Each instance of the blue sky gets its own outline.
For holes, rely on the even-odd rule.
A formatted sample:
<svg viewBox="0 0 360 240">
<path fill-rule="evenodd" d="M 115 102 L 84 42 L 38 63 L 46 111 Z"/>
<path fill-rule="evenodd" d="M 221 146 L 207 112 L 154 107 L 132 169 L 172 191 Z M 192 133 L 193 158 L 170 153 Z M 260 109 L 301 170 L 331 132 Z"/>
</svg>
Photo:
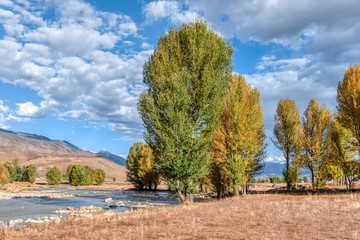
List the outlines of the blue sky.
<svg viewBox="0 0 360 240">
<path fill-rule="evenodd" d="M 273 117 L 279 99 L 287 97 L 295 99 L 301 114 L 312 97 L 336 111 L 336 85 L 341 80 L 348 65 L 360 62 L 360 19 L 357 0 L 279 1 L 233 0 L 216 1 L 191 0 L 180 1 L 166 0 L 157 1 L 69 0 L 0 0 L 0 128 L 44 135 L 53 139 L 66 140 L 82 148 L 96 152 L 103 149 L 125 156 L 131 144 L 142 139 L 143 128 L 136 109 L 137 98 L 144 89 L 142 82 L 142 67 L 156 46 L 159 38 L 170 28 L 199 19 L 205 20 L 209 26 L 234 46 L 233 71 L 244 75 L 247 81 L 260 90 L 268 139 L 272 138 Z M 270 144 L 268 149 L 269 159 L 278 159 L 281 154 Z"/>
</svg>

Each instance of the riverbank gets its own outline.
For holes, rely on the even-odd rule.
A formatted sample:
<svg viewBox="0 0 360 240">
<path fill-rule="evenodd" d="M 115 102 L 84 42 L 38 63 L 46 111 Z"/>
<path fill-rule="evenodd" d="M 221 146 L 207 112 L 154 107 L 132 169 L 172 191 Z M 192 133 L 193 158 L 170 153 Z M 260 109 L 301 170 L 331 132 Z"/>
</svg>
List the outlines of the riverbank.
<svg viewBox="0 0 360 240">
<path fill-rule="evenodd" d="M 38 181 L 34 184 L 26 182 L 18 182 L 10 183 L 5 185 L 0 188 L 0 200 L 10 199 L 15 198 L 29 198 L 33 197 L 46 198 L 54 198 L 71 197 L 71 195 L 57 192 L 56 189 L 67 189 L 71 190 L 78 189 L 86 189 L 109 190 L 130 190 L 133 186 L 129 183 L 119 183 L 107 182 L 103 185 L 79 186 L 72 186 L 68 184 L 62 184 L 54 186 L 52 185 L 48 185 L 43 181 Z M 51 189 L 55 189 L 52 194 Z"/>
<path fill-rule="evenodd" d="M 70 216 L 76 216 L 105 214 L 109 215 L 140 208 L 153 208 L 161 206 L 168 206 L 177 205 L 178 201 L 175 195 L 168 191 L 148 191 L 140 192 L 131 190 L 130 185 L 112 184 L 107 184 L 100 186 L 86 186 L 76 187 L 65 184 L 58 186 L 51 186 L 43 184 L 13 183 L 4 186 L 0 193 L 0 226 L 11 227 L 17 227 L 35 223 L 48 223 L 55 220 L 57 223 Z M 94 213 L 91 209 L 96 210 Z"/>
<path fill-rule="evenodd" d="M 218 201 L 165 208 L 148 209 L 128 212 L 113 216 L 104 216 L 100 215 L 93 218 L 68 219 L 60 223 L 41 224 L 18 229 L 3 229 L 1 234 L 4 239 L 85 239 L 360 239 L 359 225 L 360 219 L 360 194 L 322 195 L 283 195 L 279 194 L 251 195 Z"/>
</svg>

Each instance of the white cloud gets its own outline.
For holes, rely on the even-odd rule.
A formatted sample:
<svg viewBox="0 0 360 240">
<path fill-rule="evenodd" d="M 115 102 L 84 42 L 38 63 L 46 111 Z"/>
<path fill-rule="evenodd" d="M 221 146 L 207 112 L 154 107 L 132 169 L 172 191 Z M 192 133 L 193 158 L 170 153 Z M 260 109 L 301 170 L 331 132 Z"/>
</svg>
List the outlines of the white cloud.
<svg viewBox="0 0 360 240">
<path fill-rule="evenodd" d="M 354 0 L 334 1 L 319 0 L 289 1 L 284 0 L 276 1 L 240 0 L 217 1 L 213 0 L 205 1 L 199 0 L 185 1 L 185 6 L 180 10 L 183 12 L 187 11 L 196 13 L 206 20 L 210 27 L 229 40 L 235 38 L 242 43 L 253 43 L 269 49 L 254 68 L 255 72 L 245 75 L 247 81 L 260 90 L 268 137 L 272 137 L 273 117 L 279 99 L 288 97 L 295 99 L 302 115 L 311 97 L 315 97 L 321 104 L 326 104 L 331 110 L 336 111 L 336 87 L 338 82 L 342 80 L 346 68 L 351 64 L 358 64 L 360 57 L 360 16 L 358 12 L 358 1 Z M 271 46 L 279 46 L 287 52 L 275 50 Z M 169 17 L 160 14 L 163 19 Z"/>
<path fill-rule="evenodd" d="M 273 155 L 271 156 L 269 156 L 264 160 L 266 165 L 266 162 L 283 163 L 285 162 L 285 160 L 283 156 Z"/>
<path fill-rule="evenodd" d="M 5 35 L 0 41 L 0 81 L 24 86 L 36 91 L 43 100 L 38 106 L 32 102 L 18 103 L 16 110 L 7 115 L 7 120 L 12 121 L 27 121 L 31 118 L 44 117 L 50 113 L 56 113 L 60 118 L 65 117 L 109 121 L 112 128 L 128 133 L 142 128 L 136 110 L 137 96 L 143 88 L 142 84 L 142 66 L 152 52 L 146 49 L 139 52 L 130 51 L 132 46 L 126 43 L 132 42 L 132 38 L 140 38 L 137 25 L 129 16 L 95 10 L 93 6 L 80 0 L 54 1 L 25 3 L 14 2 L 10 4 L 4 1 L 0 1 L 0 22 L 5 30 Z M 128 46 L 130 54 L 121 53 L 117 46 L 122 44 Z M 54 9 L 56 13 L 52 16 L 45 16 L 48 9 Z"/>
<path fill-rule="evenodd" d="M 193 21 L 199 17 L 198 13 L 194 11 L 187 10 L 185 5 L 180 2 L 176 1 L 159 0 L 159 1 L 150 2 L 144 6 L 143 11 L 147 21 L 156 21 L 160 20 L 164 18 L 168 18 L 171 22 L 176 24 L 180 23 L 184 23 Z"/>
<path fill-rule="evenodd" d="M 9 112 L 9 108 L 8 107 L 3 101 L 3 100 L 0 99 L 0 128 L 6 129 L 8 128 L 7 123 L 8 119 L 7 121 L 7 116 Z"/>
<path fill-rule="evenodd" d="M 0 114 L 6 113 L 10 111 L 9 110 L 8 106 L 5 105 L 3 101 L 4 100 L 0 100 Z"/>
<path fill-rule="evenodd" d="M 45 116 L 45 113 L 43 108 L 36 106 L 31 102 L 26 102 L 24 103 L 20 103 L 16 104 L 17 106 L 16 114 L 20 117 L 23 118 L 41 118 Z"/>
<path fill-rule="evenodd" d="M 144 49 L 150 49 L 152 47 L 151 44 L 148 43 L 148 42 L 144 42 L 141 44 L 141 48 Z"/>
</svg>

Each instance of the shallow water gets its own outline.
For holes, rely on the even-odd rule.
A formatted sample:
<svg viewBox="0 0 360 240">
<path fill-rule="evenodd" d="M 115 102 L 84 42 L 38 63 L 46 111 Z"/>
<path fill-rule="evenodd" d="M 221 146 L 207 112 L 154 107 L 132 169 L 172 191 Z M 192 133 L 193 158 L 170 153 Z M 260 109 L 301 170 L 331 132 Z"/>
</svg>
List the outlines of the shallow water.
<svg viewBox="0 0 360 240">
<path fill-rule="evenodd" d="M 165 191 L 147 192 L 128 191 L 108 190 L 75 189 L 56 188 L 58 189 L 42 189 L 39 191 L 44 191 L 48 193 L 60 193 L 72 195 L 74 197 L 56 198 L 41 198 L 37 197 L 27 198 L 18 198 L 7 200 L 0 200 L 0 220 L 8 224 L 10 220 L 21 219 L 25 221 L 30 218 L 35 219 L 39 219 L 45 216 L 60 216 L 60 214 L 55 213 L 56 210 L 65 208 L 69 206 L 76 208 L 83 206 L 89 206 L 91 205 L 101 207 L 106 211 L 110 210 L 110 204 L 103 202 L 107 198 L 113 198 L 113 204 L 120 201 L 126 206 L 119 206 L 111 209 L 111 211 L 120 212 L 132 209 L 138 205 L 148 204 L 151 205 L 174 205 L 178 204 L 176 197 L 170 192 Z"/>
</svg>

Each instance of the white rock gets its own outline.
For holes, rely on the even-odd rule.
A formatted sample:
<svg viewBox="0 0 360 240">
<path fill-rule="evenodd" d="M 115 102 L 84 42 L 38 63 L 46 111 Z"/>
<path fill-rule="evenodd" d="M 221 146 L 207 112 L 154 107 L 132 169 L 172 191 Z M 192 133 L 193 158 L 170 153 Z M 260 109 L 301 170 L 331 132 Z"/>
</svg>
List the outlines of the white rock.
<svg viewBox="0 0 360 240">
<path fill-rule="evenodd" d="M 16 219 L 14 220 L 10 220 L 9 225 L 11 227 L 15 226 L 15 225 L 23 222 L 23 220 L 21 219 Z"/>
<path fill-rule="evenodd" d="M 110 204 L 113 203 L 113 199 L 112 198 L 108 198 L 103 201 Z"/>
</svg>

